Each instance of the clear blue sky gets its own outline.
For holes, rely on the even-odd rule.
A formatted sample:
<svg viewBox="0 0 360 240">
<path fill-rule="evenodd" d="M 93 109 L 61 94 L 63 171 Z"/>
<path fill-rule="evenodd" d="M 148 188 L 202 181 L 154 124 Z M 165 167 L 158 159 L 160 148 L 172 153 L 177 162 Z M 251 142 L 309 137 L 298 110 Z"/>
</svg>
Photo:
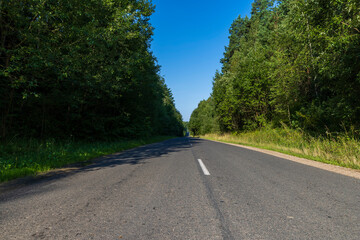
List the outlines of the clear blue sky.
<svg viewBox="0 0 360 240">
<path fill-rule="evenodd" d="M 216 70 L 221 68 L 220 61 L 223 55 L 224 47 L 228 44 L 229 28 L 234 19 L 239 15 L 243 16 L 250 15 L 252 0 L 225 0 L 221 1 L 215 0 L 154 0 L 152 1 L 156 6 L 156 11 L 151 18 L 151 22 L 155 30 L 151 49 L 158 60 L 159 65 L 161 65 L 161 75 L 164 76 L 166 83 L 173 93 L 177 109 L 181 112 L 184 121 L 188 121 L 192 112 L 197 106 L 200 101 L 209 97 L 212 89 L 212 80 Z"/>
</svg>

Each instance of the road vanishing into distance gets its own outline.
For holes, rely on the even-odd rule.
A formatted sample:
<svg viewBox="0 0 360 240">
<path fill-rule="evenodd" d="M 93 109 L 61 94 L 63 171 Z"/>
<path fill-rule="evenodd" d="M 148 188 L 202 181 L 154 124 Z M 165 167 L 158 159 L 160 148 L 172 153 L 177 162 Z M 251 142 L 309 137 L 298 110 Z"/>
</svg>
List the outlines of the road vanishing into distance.
<svg viewBox="0 0 360 240">
<path fill-rule="evenodd" d="M 145 146 L 102 158 L 87 166 L 57 172 L 48 176 L 21 182 L 16 184 L 9 183 L 0 185 L 0 239 L 163 239 L 342 239 L 360 239 L 360 180 L 257 152 L 242 148 L 195 138 L 179 138 Z"/>
</svg>

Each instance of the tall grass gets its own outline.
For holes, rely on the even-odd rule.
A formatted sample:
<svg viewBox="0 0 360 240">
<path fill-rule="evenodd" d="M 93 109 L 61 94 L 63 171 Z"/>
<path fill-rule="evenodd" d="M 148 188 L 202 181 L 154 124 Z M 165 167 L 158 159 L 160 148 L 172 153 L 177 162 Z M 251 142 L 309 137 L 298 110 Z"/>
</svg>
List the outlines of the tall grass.
<svg viewBox="0 0 360 240">
<path fill-rule="evenodd" d="M 53 139 L 45 141 L 33 140 L 17 140 L 5 143 L 0 143 L 0 182 L 7 181 L 16 178 L 47 171 L 51 169 L 62 167 L 69 164 L 85 161 L 101 156 L 117 152 L 147 144 L 162 141 L 172 137 L 159 136 L 140 140 L 127 140 L 111 142 L 91 142 L 57 141 Z"/>
<path fill-rule="evenodd" d="M 280 152 L 306 158 L 327 163 L 355 169 L 360 169 L 360 141 L 350 134 L 346 133 L 333 135 L 329 133 L 325 136 L 319 136 L 315 137 L 298 130 L 291 129 L 285 126 L 275 129 L 267 128 L 260 129 L 256 131 L 237 134 L 227 134 L 223 135 L 215 134 L 206 134 L 203 138 L 225 142 L 236 143 Z"/>
</svg>

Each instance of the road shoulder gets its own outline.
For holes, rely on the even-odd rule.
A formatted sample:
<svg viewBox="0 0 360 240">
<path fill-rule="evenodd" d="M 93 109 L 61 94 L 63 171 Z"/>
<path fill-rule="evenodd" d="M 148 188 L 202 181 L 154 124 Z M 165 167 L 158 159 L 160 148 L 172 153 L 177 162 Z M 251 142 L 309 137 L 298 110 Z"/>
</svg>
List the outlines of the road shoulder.
<svg viewBox="0 0 360 240">
<path fill-rule="evenodd" d="M 311 160 L 294 156 L 269 150 L 246 146 L 240 144 L 236 144 L 206 139 L 203 140 L 205 140 L 230 145 L 247 149 L 263 153 L 277 157 L 295 162 L 306 165 L 314 167 L 339 174 L 358 179 L 360 179 L 360 172 L 359 170 L 351 169 L 339 166 L 324 163 Z"/>
</svg>

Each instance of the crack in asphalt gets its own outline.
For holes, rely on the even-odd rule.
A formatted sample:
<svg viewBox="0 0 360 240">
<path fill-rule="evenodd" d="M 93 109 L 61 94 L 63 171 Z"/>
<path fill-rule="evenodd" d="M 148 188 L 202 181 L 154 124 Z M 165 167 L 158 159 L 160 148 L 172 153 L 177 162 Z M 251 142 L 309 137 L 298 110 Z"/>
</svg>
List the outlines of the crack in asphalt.
<svg viewBox="0 0 360 240">
<path fill-rule="evenodd" d="M 204 175 L 201 168 L 199 164 L 197 164 L 198 170 L 201 176 L 202 182 L 205 187 L 207 197 L 212 207 L 215 211 L 216 213 L 216 217 L 219 221 L 220 226 L 219 227 L 221 231 L 221 234 L 224 240 L 235 240 L 235 239 L 231 232 L 229 228 L 226 220 L 217 202 L 213 192 L 212 187 L 210 183 L 207 179 L 207 176 Z M 192 147 L 190 147 L 193 156 L 195 161 L 196 161 L 197 158 L 196 158 Z M 191 146 L 190 139 L 189 141 L 189 145 Z"/>
</svg>

